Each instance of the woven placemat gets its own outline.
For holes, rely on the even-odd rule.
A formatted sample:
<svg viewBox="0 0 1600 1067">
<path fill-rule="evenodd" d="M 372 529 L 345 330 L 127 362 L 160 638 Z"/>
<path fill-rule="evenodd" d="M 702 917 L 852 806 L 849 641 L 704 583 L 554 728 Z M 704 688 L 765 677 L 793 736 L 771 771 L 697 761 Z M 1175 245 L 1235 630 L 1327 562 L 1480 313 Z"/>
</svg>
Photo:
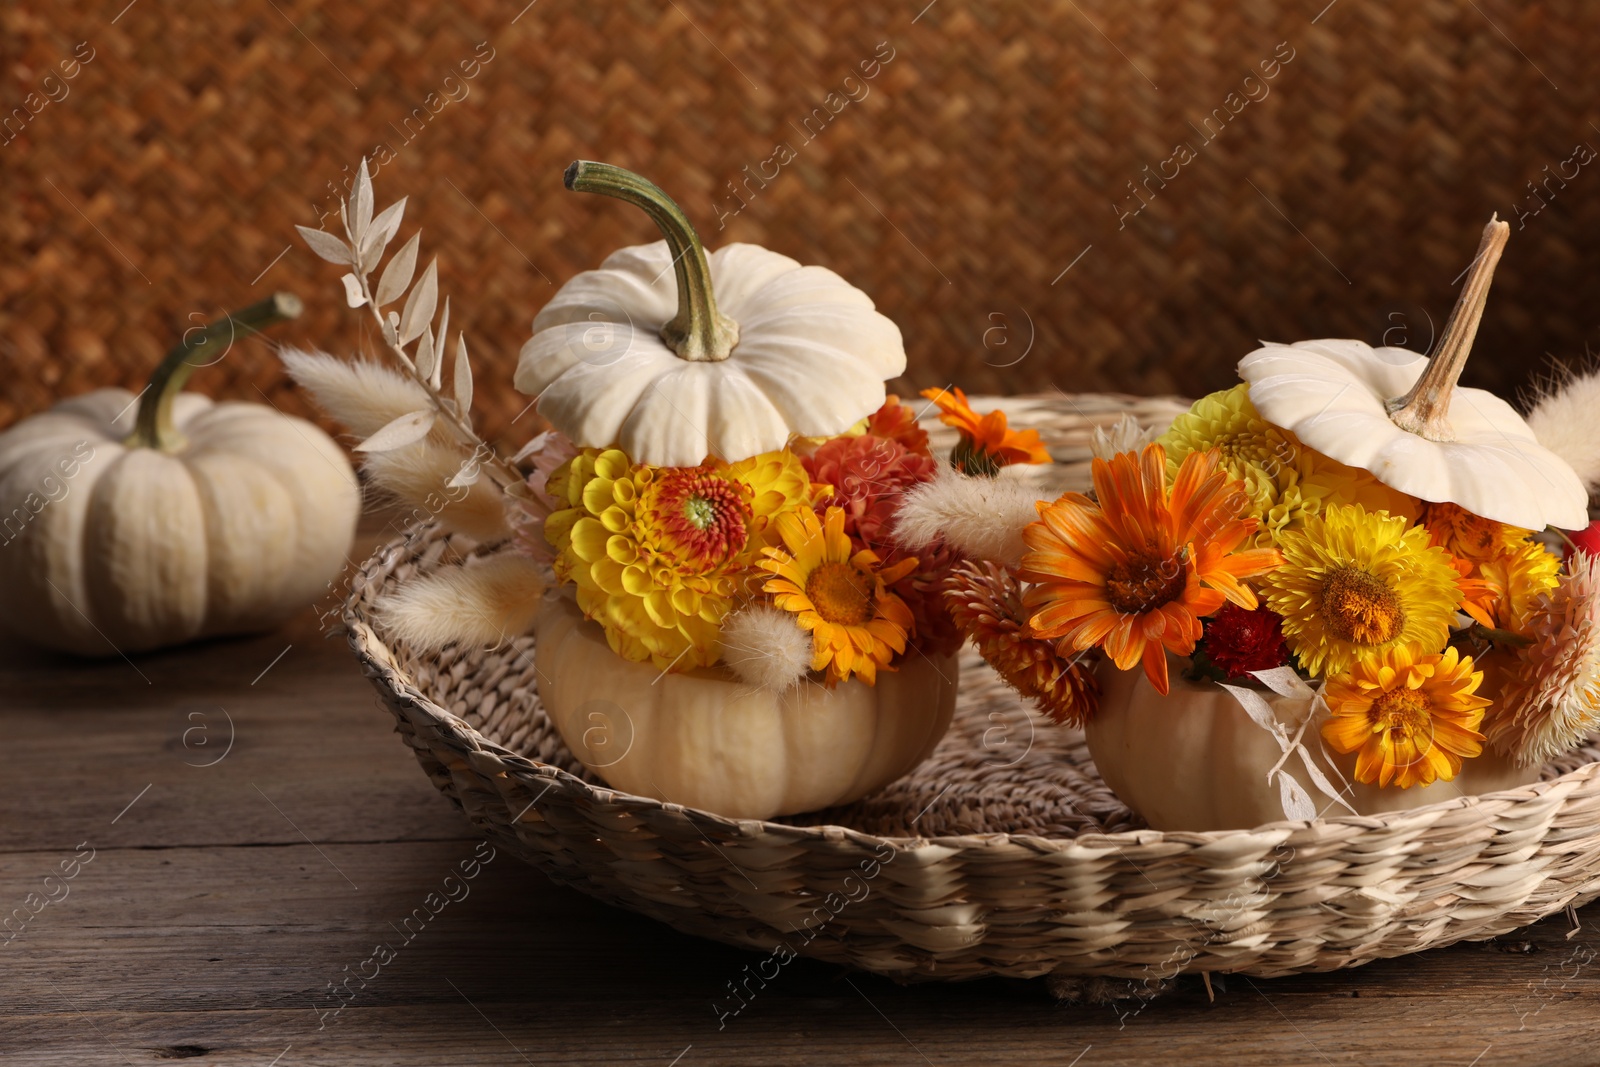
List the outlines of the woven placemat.
<svg viewBox="0 0 1600 1067">
<path fill-rule="evenodd" d="M 1462 4 L 1242 4 L 1229 0 L 979 4 L 942 0 L 875 5 L 645 0 L 606 4 L 324 0 L 186 5 L 68 1 L 0 10 L 1 199 L 0 426 L 94 385 L 138 385 L 181 329 L 286 286 L 307 299 L 308 316 L 275 336 L 345 351 L 369 342 L 340 299 L 336 273 L 294 240 L 293 224 L 313 225 L 347 167 L 382 145 L 379 198 L 406 196 L 479 361 L 480 403 L 490 437 L 527 437 L 526 399 L 504 386 L 534 313 L 561 282 L 618 246 L 655 237 L 637 211 L 560 190 L 560 171 L 574 157 L 603 158 L 647 173 L 676 195 L 714 243 L 747 239 L 837 270 L 867 291 L 905 331 L 911 370 L 899 390 L 956 382 L 975 392 L 1065 389 L 1200 393 L 1228 384 L 1234 362 L 1260 338 L 1348 336 L 1425 348 L 1491 210 L 1514 222 L 1468 381 L 1507 390 L 1547 354 L 1574 358 L 1599 339 L 1590 296 L 1600 269 L 1600 173 L 1571 161 L 1578 143 L 1600 146 L 1587 95 L 1600 7 L 1580 0 Z M 305 411 L 264 344 L 247 344 L 195 381 L 200 390 Z M 1180 143 L 1196 154 L 1182 166 L 1169 162 Z M 778 144 L 795 154 L 774 170 Z"/>
</svg>

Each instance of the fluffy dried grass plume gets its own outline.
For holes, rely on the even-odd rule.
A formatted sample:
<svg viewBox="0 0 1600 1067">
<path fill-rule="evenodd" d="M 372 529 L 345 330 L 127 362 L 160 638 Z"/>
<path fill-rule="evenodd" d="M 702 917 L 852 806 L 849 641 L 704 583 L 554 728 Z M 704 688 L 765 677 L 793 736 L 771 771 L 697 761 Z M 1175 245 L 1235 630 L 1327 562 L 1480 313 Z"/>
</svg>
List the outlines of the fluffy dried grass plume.
<svg viewBox="0 0 1600 1067">
<path fill-rule="evenodd" d="M 1573 468 L 1591 492 L 1600 487 L 1600 429 L 1595 426 L 1596 412 L 1600 412 L 1600 370 L 1586 374 L 1575 374 L 1558 383 L 1545 388 L 1526 419 L 1539 443 L 1559 456 Z"/>
<path fill-rule="evenodd" d="M 807 675 L 813 655 L 812 638 L 798 624 L 792 614 L 766 604 L 754 604 L 729 617 L 722 625 L 723 662 L 746 684 L 762 689 L 782 693 L 800 683 Z"/>
<path fill-rule="evenodd" d="M 1578 550 L 1571 558 L 1570 569 L 1553 591 L 1540 597 L 1526 624 L 1533 643 L 1517 650 L 1515 663 L 1507 671 L 1499 700 L 1487 713 L 1483 728 L 1493 748 L 1524 766 L 1538 766 L 1576 746 L 1600 726 L 1600 558 Z"/>
<path fill-rule="evenodd" d="M 280 356 L 292 379 L 311 394 L 319 407 L 359 438 L 367 438 L 392 421 L 410 412 L 428 407 L 430 402 L 427 391 L 406 376 L 386 366 L 370 361 L 345 361 L 326 354 L 286 348 Z"/>
<path fill-rule="evenodd" d="M 505 553 L 411 579 L 377 600 L 374 610 L 379 627 L 392 637 L 402 639 L 421 651 L 432 652 L 452 643 L 492 647 L 529 631 L 539 610 L 546 586 L 538 564 L 515 553 Z"/>
<path fill-rule="evenodd" d="M 1018 562 L 1026 550 L 1021 530 L 1037 518 L 1037 492 L 1024 480 L 1002 476 L 994 477 L 969 476 L 945 469 L 932 481 L 915 486 L 905 495 L 895 518 L 895 538 L 910 550 L 925 549 L 939 541 L 966 556 L 1012 565 Z"/>
<path fill-rule="evenodd" d="M 462 475 L 473 470 L 472 454 L 438 425 L 417 442 L 390 450 L 364 452 L 361 468 L 379 491 L 412 512 L 415 520 L 436 519 L 447 528 L 482 541 L 495 541 L 510 535 L 503 494 L 493 482 L 479 477 L 468 485 Z M 416 382 L 389 367 L 368 361 L 345 361 L 323 353 L 285 350 L 281 358 L 294 381 L 310 392 L 317 405 L 359 437 L 368 438 L 407 413 L 429 408 L 429 394 Z"/>
</svg>

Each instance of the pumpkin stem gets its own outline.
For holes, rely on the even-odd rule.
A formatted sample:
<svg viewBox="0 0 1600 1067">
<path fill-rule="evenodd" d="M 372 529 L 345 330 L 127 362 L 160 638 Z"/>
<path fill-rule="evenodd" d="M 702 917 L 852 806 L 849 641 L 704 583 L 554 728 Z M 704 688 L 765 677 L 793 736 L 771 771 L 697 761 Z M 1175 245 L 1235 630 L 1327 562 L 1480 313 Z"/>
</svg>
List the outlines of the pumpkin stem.
<svg viewBox="0 0 1600 1067">
<path fill-rule="evenodd" d="M 134 430 L 124 443 L 129 447 L 146 447 L 171 452 L 183 447 L 184 439 L 173 423 L 172 408 L 174 400 L 194 370 L 216 363 L 226 355 L 237 338 L 259 331 L 270 325 L 298 317 L 304 308 L 302 302 L 293 294 L 280 292 L 256 304 L 231 314 L 204 327 L 188 330 L 157 367 L 141 396 Z"/>
<path fill-rule="evenodd" d="M 1437 352 L 1409 392 L 1386 402 L 1391 419 L 1399 428 L 1436 442 L 1454 441 L 1454 432 L 1448 419 L 1451 394 L 1463 370 L 1483 312 L 1494 271 L 1509 237 L 1509 224 L 1494 214 L 1484 230 L 1478 251 L 1454 308 L 1441 336 Z"/>
<path fill-rule="evenodd" d="M 693 361 L 720 361 L 727 358 L 739 340 L 739 324 L 719 312 L 715 301 L 709 267 L 703 245 L 685 213 L 663 190 L 638 174 L 613 165 L 581 160 L 573 162 L 564 173 L 564 184 L 570 190 L 602 194 L 630 202 L 647 212 L 665 237 L 673 261 L 679 301 L 677 315 L 661 328 L 660 337 L 682 359 Z"/>
</svg>

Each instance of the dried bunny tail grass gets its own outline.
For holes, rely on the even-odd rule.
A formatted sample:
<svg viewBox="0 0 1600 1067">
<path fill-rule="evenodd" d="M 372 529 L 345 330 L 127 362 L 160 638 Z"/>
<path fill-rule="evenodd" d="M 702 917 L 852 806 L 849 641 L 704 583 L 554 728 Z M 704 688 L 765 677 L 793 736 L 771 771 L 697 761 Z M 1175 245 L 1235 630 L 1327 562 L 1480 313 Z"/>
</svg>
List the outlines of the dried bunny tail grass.
<svg viewBox="0 0 1600 1067">
<path fill-rule="evenodd" d="M 419 518 L 434 518 L 449 529 L 481 541 L 495 541 L 512 535 L 506 514 L 506 498 L 498 486 L 482 476 L 470 485 L 449 484 L 471 466 L 471 456 L 458 449 L 445 447 L 426 439 L 415 444 L 391 451 L 368 453 L 362 468 L 378 488 L 417 510 Z"/>
<path fill-rule="evenodd" d="M 1571 556 L 1570 571 L 1550 593 L 1541 595 L 1526 624 L 1533 643 L 1517 650 L 1515 663 L 1508 669 L 1499 700 L 1487 713 L 1483 729 L 1492 747 L 1524 766 L 1537 766 L 1575 747 L 1600 726 L 1600 558 L 1579 550 Z"/>
<path fill-rule="evenodd" d="M 286 348 L 279 354 L 292 379 L 311 394 L 318 406 L 358 438 L 365 439 L 395 419 L 410 412 L 431 408 L 430 398 L 423 388 L 405 375 L 375 362 L 342 360 L 327 354 Z"/>
<path fill-rule="evenodd" d="M 529 631 L 539 610 L 546 587 L 541 567 L 519 554 L 506 553 L 458 567 L 446 568 L 405 582 L 375 601 L 374 617 L 388 637 L 402 639 L 420 651 L 432 652 L 452 643 L 493 646 Z"/>
<path fill-rule="evenodd" d="M 906 494 L 896 515 L 895 538 L 911 550 L 924 549 L 940 541 L 966 556 L 1010 565 L 1019 562 L 1026 548 L 1022 539 L 1023 528 L 1038 518 L 1036 491 L 1025 481 L 1004 477 L 967 476 L 946 469 L 935 480 L 912 487 Z"/>
<path fill-rule="evenodd" d="M 758 688 L 781 693 L 796 685 L 806 677 L 813 654 L 812 639 L 798 624 L 792 614 L 766 604 L 754 604 L 725 619 L 721 629 L 723 662 L 745 683 Z"/>
<path fill-rule="evenodd" d="M 1600 486 L 1600 431 L 1594 424 L 1595 412 L 1600 409 L 1600 371 L 1584 374 L 1574 374 L 1545 388 L 1527 417 L 1527 421 L 1539 443 L 1566 461 L 1591 491 Z"/>
</svg>

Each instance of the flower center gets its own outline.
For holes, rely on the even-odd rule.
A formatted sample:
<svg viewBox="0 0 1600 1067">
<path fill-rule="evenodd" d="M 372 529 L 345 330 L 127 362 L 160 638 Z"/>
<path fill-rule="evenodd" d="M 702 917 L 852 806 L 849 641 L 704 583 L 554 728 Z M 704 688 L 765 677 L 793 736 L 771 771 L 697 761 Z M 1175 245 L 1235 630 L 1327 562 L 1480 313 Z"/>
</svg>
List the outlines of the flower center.
<svg viewBox="0 0 1600 1067">
<path fill-rule="evenodd" d="M 1403 687 L 1384 693 L 1375 700 L 1368 713 L 1369 719 L 1374 731 L 1383 730 L 1387 732 L 1390 743 L 1396 745 L 1415 737 L 1430 735 L 1432 723 L 1432 703 L 1428 697 L 1417 690 Z"/>
<path fill-rule="evenodd" d="M 825 562 L 813 570 L 807 579 L 805 591 L 819 615 L 827 622 L 847 626 L 863 626 L 873 618 L 874 598 L 869 578 L 848 562 Z"/>
<path fill-rule="evenodd" d="M 1107 576 L 1107 599 L 1113 609 L 1122 614 L 1143 614 L 1180 597 L 1186 585 L 1186 566 L 1180 556 L 1162 556 L 1152 551 L 1133 556 L 1113 566 Z"/>
<path fill-rule="evenodd" d="M 1400 601 L 1389 585 L 1376 575 L 1353 566 L 1346 566 L 1334 571 L 1325 579 L 1322 588 L 1321 614 L 1328 630 L 1341 640 L 1364 645 L 1382 645 L 1394 639 L 1401 631 L 1405 617 Z"/>
<path fill-rule="evenodd" d="M 659 483 L 656 511 L 668 540 L 681 556 L 688 560 L 707 565 L 719 564 L 743 548 L 748 536 L 747 523 L 751 514 L 749 505 L 735 483 L 701 469 L 685 469 L 667 472 Z"/>
</svg>

